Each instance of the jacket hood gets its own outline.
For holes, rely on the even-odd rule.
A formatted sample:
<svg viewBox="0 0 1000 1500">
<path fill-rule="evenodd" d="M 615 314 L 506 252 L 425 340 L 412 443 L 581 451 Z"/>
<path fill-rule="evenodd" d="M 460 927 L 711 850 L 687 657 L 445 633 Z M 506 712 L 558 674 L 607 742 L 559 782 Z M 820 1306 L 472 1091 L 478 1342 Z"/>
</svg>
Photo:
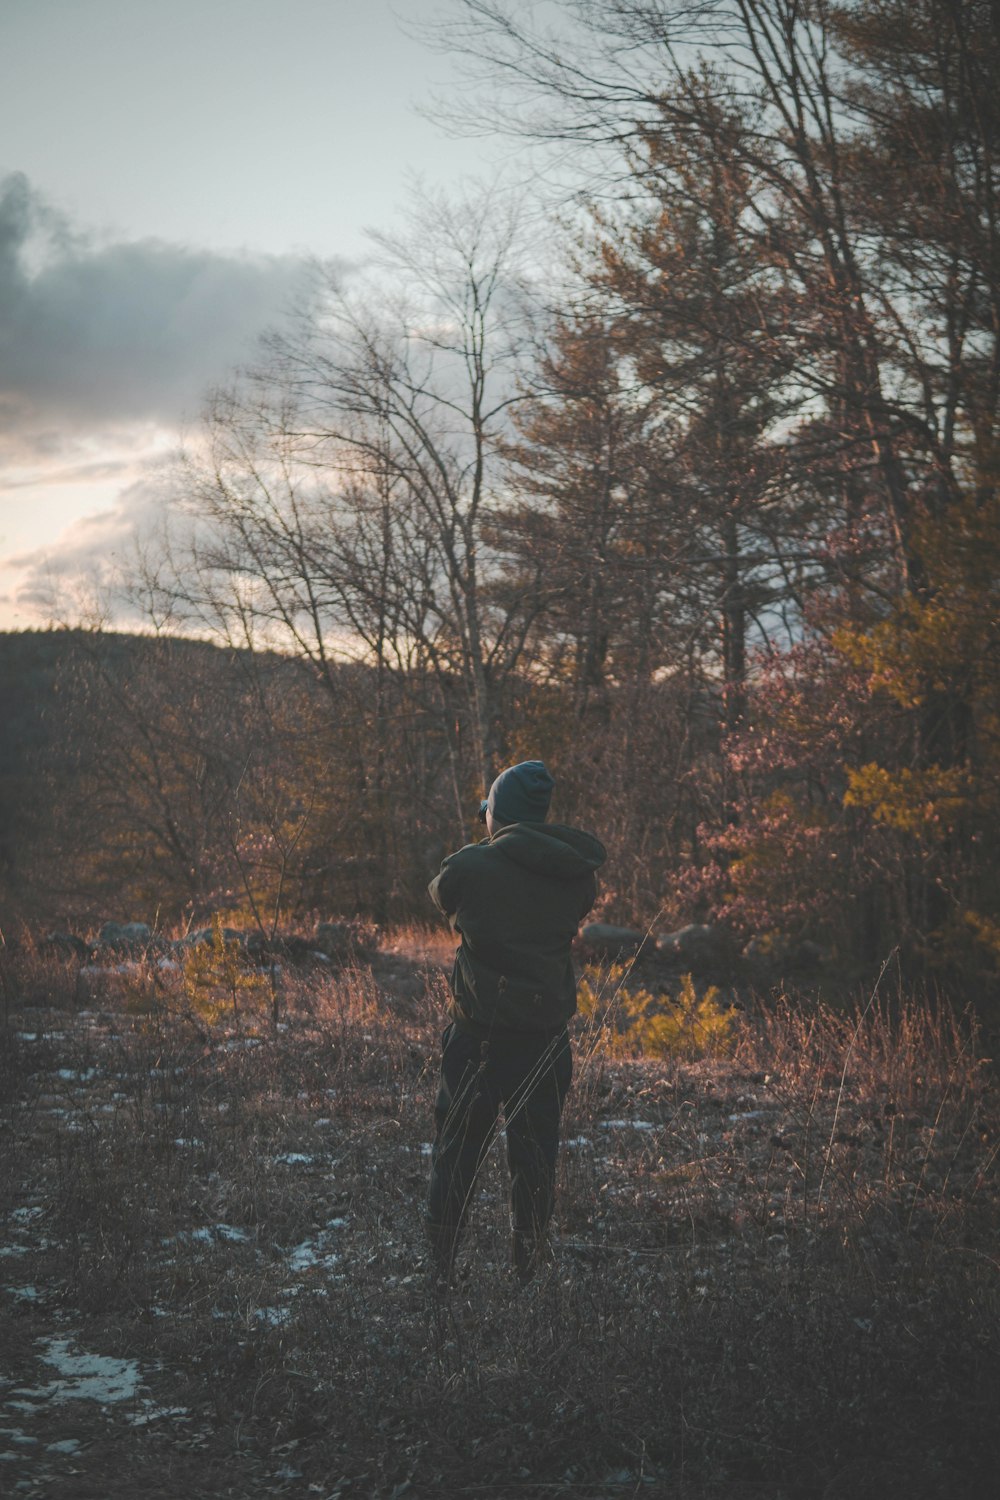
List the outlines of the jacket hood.
<svg viewBox="0 0 1000 1500">
<path fill-rule="evenodd" d="M 606 850 L 596 837 L 581 830 L 558 824 L 522 822 L 502 826 L 488 842 L 501 851 L 516 864 L 554 879 L 574 879 L 597 870 L 606 860 Z"/>
</svg>

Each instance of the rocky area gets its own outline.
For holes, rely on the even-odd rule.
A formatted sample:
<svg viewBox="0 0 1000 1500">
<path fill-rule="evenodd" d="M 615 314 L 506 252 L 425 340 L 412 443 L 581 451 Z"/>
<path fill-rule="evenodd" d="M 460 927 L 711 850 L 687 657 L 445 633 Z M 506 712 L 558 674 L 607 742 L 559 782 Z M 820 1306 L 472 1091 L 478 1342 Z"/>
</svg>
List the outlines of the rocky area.
<svg viewBox="0 0 1000 1500">
<path fill-rule="evenodd" d="M 92 939 L 64 931 L 50 931 L 41 940 L 41 949 L 86 963 L 118 959 L 176 958 L 198 948 L 205 948 L 219 943 L 262 965 L 278 959 L 297 963 L 318 962 L 322 963 L 355 961 L 372 956 L 378 950 L 379 930 L 369 923 L 354 919 L 320 922 L 312 934 L 281 932 L 268 933 L 260 929 L 217 925 L 189 930 L 180 937 L 170 938 L 142 922 L 106 921 Z"/>
</svg>

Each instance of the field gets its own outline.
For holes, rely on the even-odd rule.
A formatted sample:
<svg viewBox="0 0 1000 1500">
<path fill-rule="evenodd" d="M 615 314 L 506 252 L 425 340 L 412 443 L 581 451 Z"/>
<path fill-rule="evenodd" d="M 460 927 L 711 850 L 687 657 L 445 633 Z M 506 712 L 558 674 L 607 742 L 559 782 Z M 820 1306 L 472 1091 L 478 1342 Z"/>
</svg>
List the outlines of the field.
<svg viewBox="0 0 1000 1500">
<path fill-rule="evenodd" d="M 445 985 L 440 950 L 412 939 L 360 966 L 284 978 L 276 997 L 261 977 L 140 963 L 79 968 L 25 948 L 5 961 L 0 1062 L 4 1143 L 0 1168 L 0 1493 L 50 1500 L 225 1497 L 663 1496 L 785 1500 L 993 1496 L 1000 1465 L 1000 1275 L 996 1077 L 965 1022 L 879 993 L 848 1016 L 775 998 L 742 1011 L 709 1045 L 644 1056 L 620 1023 L 617 981 L 600 986 L 593 1015 L 576 1023 L 576 1083 L 566 1110 L 552 1259 L 526 1290 L 509 1279 L 503 1150 L 493 1150 L 474 1211 L 459 1290 L 440 1298 L 425 1286 L 421 1222 Z"/>
</svg>

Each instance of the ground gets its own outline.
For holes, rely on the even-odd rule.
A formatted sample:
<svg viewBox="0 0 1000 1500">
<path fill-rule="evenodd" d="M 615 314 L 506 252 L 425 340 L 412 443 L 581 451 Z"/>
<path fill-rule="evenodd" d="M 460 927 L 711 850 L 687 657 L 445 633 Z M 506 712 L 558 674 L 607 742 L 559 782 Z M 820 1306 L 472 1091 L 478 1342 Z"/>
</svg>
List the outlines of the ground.
<svg viewBox="0 0 1000 1500">
<path fill-rule="evenodd" d="M 0 1493 L 57 1500 L 279 1496 L 557 1496 L 976 1497 L 990 1495 L 1000 1464 L 1000 1329 L 998 1323 L 997 1089 L 969 1028 L 921 1005 L 875 1003 L 850 1018 L 772 998 L 713 1041 L 714 1055 L 637 1056 L 614 1025 L 615 989 L 576 1034 L 576 1085 L 567 1108 L 551 1260 L 527 1290 L 509 1278 L 502 1140 L 485 1171 L 456 1292 L 434 1297 L 423 1276 L 421 1222 L 445 984 L 433 953 L 393 952 L 362 968 L 287 979 L 277 997 L 220 971 L 217 982 L 137 964 L 90 978 L 83 1004 L 78 979 L 60 959 L 9 969 L 0 1060 L 5 1138 L 0 1199 Z"/>
</svg>

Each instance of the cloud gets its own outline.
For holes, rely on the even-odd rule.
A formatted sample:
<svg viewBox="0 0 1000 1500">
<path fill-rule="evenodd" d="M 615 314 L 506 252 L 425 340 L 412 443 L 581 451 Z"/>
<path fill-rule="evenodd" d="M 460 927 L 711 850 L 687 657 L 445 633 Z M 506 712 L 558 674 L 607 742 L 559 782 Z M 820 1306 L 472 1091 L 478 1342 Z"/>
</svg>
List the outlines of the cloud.
<svg viewBox="0 0 1000 1500">
<path fill-rule="evenodd" d="M 173 505 L 178 492 L 175 457 L 166 455 L 159 465 L 148 464 L 145 476 L 122 489 L 111 507 L 79 517 L 53 544 L 35 548 L 7 559 L 4 572 L 15 582 L 9 598 L 20 610 L 44 618 L 65 619 L 79 612 L 80 598 L 101 599 L 103 607 L 128 621 L 135 611 L 127 583 L 136 580 L 139 557 L 165 557 L 167 526 L 179 537 Z"/>
<path fill-rule="evenodd" d="M 232 366 L 251 357 L 255 337 L 282 317 L 305 288 L 305 262 L 295 257 L 230 255 L 153 240 L 100 243 L 76 229 L 33 188 L 23 173 L 0 180 L 0 438 L 17 457 L 60 447 L 70 431 L 153 421 L 171 425 L 196 413 L 207 386 L 224 379 Z"/>
</svg>

